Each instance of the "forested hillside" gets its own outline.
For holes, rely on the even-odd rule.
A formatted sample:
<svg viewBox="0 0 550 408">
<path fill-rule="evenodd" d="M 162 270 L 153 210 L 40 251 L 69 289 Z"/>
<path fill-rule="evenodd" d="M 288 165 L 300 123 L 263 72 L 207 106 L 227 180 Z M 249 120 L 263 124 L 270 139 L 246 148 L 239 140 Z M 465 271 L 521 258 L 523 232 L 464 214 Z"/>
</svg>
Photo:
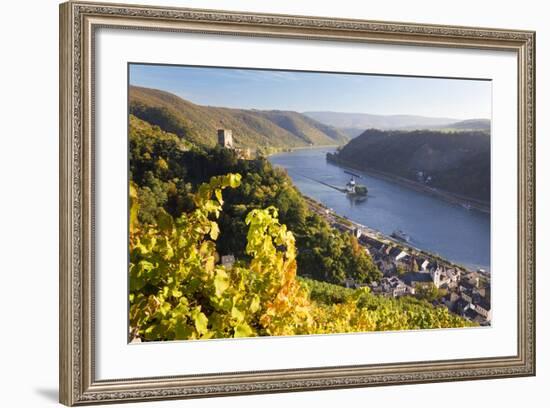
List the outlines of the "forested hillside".
<svg viewBox="0 0 550 408">
<path fill-rule="evenodd" d="M 129 110 L 131 114 L 139 118 L 200 146 L 208 146 L 213 147 L 216 143 L 217 129 L 222 128 L 232 129 L 236 147 L 248 147 L 268 151 L 274 148 L 284 148 L 314 145 L 334 145 L 343 143 L 349 139 L 344 133 L 337 129 L 320 123 L 299 113 L 290 111 L 267 111 L 223 108 L 197 105 L 168 92 L 147 88 L 131 86 L 129 92 Z"/>
<path fill-rule="evenodd" d="M 246 161 L 237 158 L 233 150 L 218 148 L 203 148 L 184 142 L 176 135 L 130 115 L 130 154 L 129 297 L 129 341 L 151 341 L 283 335 L 318 334 L 381 330 L 421 329 L 469 326 L 473 324 L 451 313 L 444 307 L 434 307 L 429 303 L 412 298 L 392 299 L 372 295 L 368 288 L 350 290 L 322 281 L 341 283 L 347 275 L 364 282 L 379 279 L 380 273 L 352 235 L 338 232 L 309 210 L 285 173 L 274 168 L 264 159 Z M 235 265 L 228 266 L 220 262 L 220 256 L 229 253 L 235 256 Z M 298 279 L 301 274 L 313 279 Z"/>
<path fill-rule="evenodd" d="M 225 193 L 223 214 L 219 217 L 220 234 L 216 244 L 218 252 L 222 255 L 231 254 L 239 258 L 246 257 L 246 239 L 248 228 L 245 223 L 245 217 L 251 210 L 273 206 L 278 210 L 279 220 L 295 233 L 298 252 L 298 274 L 330 282 L 342 284 L 348 276 L 360 282 L 368 282 L 380 278 L 380 273 L 352 236 L 333 229 L 321 218 L 309 210 L 305 201 L 283 170 L 274 168 L 266 159 L 240 160 L 233 150 L 219 148 L 201 148 L 182 143 L 176 135 L 165 132 L 131 115 L 130 120 L 130 177 L 136 188 L 139 206 L 139 220 L 144 223 L 154 223 L 161 210 L 175 217 L 182 213 L 194 209 L 192 197 L 198 186 L 214 177 L 232 173 L 242 174 L 240 186 Z"/>
<path fill-rule="evenodd" d="M 315 128 L 324 135 L 339 136 L 332 130 L 288 112 L 251 112 L 199 107 L 167 93 L 134 89 L 129 120 L 130 209 L 129 226 L 129 341 L 142 341 L 336 333 L 381 330 L 395 330 L 464 327 L 474 324 L 448 311 L 446 307 L 435 307 L 426 301 L 408 297 L 396 299 L 371 294 L 368 288 L 346 289 L 341 286 L 349 277 L 359 284 L 381 280 L 381 272 L 354 236 L 331 227 L 325 220 L 311 210 L 284 170 L 273 167 L 263 156 L 244 161 L 235 150 L 212 145 L 220 116 L 227 120 L 222 125 L 245 137 L 237 140 L 241 147 L 257 141 L 256 133 L 247 133 L 251 123 L 262 123 L 263 140 L 268 144 L 277 139 L 268 130 L 275 129 L 294 143 L 312 137 Z M 233 259 L 229 264 L 221 261 L 224 254 Z"/>
<path fill-rule="evenodd" d="M 409 131 L 386 131 L 370 129 L 354 139 L 329 158 L 354 168 L 365 170 L 374 170 L 424 183 L 433 187 L 486 202 L 490 201 L 490 133 L 483 131 L 472 131 L 450 132 L 425 130 Z"/>
</svg>

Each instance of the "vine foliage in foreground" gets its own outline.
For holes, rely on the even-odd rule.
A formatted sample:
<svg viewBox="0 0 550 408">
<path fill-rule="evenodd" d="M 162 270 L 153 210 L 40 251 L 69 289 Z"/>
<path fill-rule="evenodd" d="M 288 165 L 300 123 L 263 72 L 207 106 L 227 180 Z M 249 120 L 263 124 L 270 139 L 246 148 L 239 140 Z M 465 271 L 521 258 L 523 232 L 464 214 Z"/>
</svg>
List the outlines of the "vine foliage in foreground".
<svg viewBox="0 0 550 408">
<path fill-rule="evenodd" d="M 274 335 L 290 335 L 380 330 L 392 330 L 466 326 L 468 322 L 450 313 L 444 308 L 435 308 L 419 301 L 387 299 L 372 295 L 367 289 L 354 290 L 345 293 L 338 302 L 326 302 L 335 285 L 317 285 L 315 281 L 307 282 L 297 278 L 296 252 L 294 235 L 279 223 L 277 208 L 253 209 L 245 218 L 248 228 L 246 252 L 251 260 L 239 260 L 230 269 L 220 264 L 215 242 L 220 232 L 217 221 L 222 210 L 224 189 L 239 187 L 241 177 L 238 173 L 212 177 L 209 183 L 202 184 L 193 196 L 195 209 L 175 219 L 160 208 L 155 223 L 143 224 L 138 222 L 138 199 L 135 184 L 130 186 L 131 209 L 130 214 L 130 337 L 145 340 L 201 339 Z"/>
</svg>

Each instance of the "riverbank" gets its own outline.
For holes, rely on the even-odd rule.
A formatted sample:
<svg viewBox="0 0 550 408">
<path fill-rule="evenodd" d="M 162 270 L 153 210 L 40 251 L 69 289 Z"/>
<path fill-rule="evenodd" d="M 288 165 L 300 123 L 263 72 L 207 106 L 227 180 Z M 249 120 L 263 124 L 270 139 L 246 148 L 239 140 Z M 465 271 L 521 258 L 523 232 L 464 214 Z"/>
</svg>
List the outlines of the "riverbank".
<svg viewBox="0 0 550 408">
<path fill-rule="evenodd" d="M 282 153 L 269 159 L 273 165 L 286 169 L 294 184 L 304 196 L 311 197 L 343 217 L 382 232 L 388 236 L 395 230 L 402 230 L 410 237 L 409 245 L 426 250 L 474 270 L 481 268 L 490 271 L 490 216 L 482 211 L 468 211 L 460 205 L 455 205 L 430 194 L 403 187 L 398 183 L 369 175 L 359 171 L 351 171 L 357 174 L 356 181 L 367 185 L 369 192 L 364 199 L 356 200 L 332 188 L 327 188 L 326 184 L 342 188 L 350 181 L 350 174 L 343 167 L 327 162 L 325 153 L 335 151 L 331 148 L 301 150 L 290 153 Z"/>
<path fill-rule="evenodd" d="M 442 258 L 437 255 L 414 247 L 367 227 L 340 216 L 322 204 L 304 195 L 311 210 L 323 218 L 334 228 L 354 236 L 384 276 L 379 281 L 366 284 L 349 279 L 346 280 L 346 287 L 359 287 L 368 286 L 374 294 L 388 297 L 419 296 L 428 288 L 436 289 L 434 298 L 429 301 L 435 306 L 445 307 L 450 311 L 483 326 L 491 325 L 491 273 L 482 269 L 474 270 Z"/>
<path fill-rule="evenodd" d="M 404 187 L 412 189 L 416 191 L 426 193 L 450 203 L 462 206 L 467 209 L 473 209 L 490 215 L 490 203 L 485 203 L 485 202 L 428 186 L 428 185 L 399 176 L 394 175 L 376 170 L 360 168 L 327 155 L 327 162 L 342 168 L 362 172 L 370 176 L 379 178 L 392 183 L 398 184 Z"/>
<path fill-rule="evenodd" d="M 278 154 L 285 153 L 290 153 L 295 151 L 304 150 L 322 149 L 327 148 L 336 148 L 342 145 L 334 144 L 330 144 L 332 145 L 313 145 L 293 147 L 279 148 L 273 148 L 274 150 L 270 152 L 266 155 L 266 157 L 270 157 Z"/>
<path fill-rule="evenodd" d="M 311 210 L 323 218 L 332 226 L 342 231 L 348 232 L 357 236 L 357 231 L 371 239 L 386 245 L 390 245 L 415 256 L 432 260 L 448 267 L 457 268 L 466 272 L 474 272 L 474 269 L 444 258 L 440 255 L 414 246 L 394 238 L 368 226 L 355 222 L 346 217 L 340 215 L 316 200 L 302 194 L 308 205 Z M 490 279 L 490 271 L 477 270 L 477 272 Z"/>
<path fill-rule="evenodd" d="M 411 245 L 407 242 L 403 242 L 374 229 L 353 221 L 336 213 L 330 208 L 312 198 L 302 194 L 312 212 L 323 218 L 332 227 L 344 233 L 351 234 L 357 239 L 357 243 L 363 247 L 383 275 L 380 281 L 367 284 L 355 281 L 349 277 L 346 281 L 346 287 L 359 287 L 368 286 L 374 294 L 387 297 L 418 296 L 422 297 L 424 293 L 436 293 L 430 303 L 437 307 L 445 307 L 451 312 L 483 326 L 491 325 L 491 271 L 480 269 L 472 269 Z"/>
</svg>

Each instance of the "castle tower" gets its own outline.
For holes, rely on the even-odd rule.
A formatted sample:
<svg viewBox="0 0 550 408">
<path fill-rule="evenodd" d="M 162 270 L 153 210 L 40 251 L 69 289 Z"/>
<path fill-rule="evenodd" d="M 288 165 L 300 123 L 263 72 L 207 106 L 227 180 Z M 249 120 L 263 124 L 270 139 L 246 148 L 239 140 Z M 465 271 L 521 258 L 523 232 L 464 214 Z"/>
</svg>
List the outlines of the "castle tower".
<svg viewBox="0 0 550 408">
<path fill-rule="evenodd" d="M 218 144 L 223 147 L 231 149 L 235 146 L 233 146 L 232 131 L 228 129 L 218 129 L 217 133 L 218 137 Z"/>
</svg>

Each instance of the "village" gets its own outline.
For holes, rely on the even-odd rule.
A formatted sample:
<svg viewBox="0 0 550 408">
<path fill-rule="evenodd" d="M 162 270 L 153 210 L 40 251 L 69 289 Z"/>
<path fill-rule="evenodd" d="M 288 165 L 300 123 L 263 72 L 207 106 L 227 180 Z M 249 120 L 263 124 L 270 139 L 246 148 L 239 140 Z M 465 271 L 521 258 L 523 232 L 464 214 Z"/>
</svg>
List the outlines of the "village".
<svg viewBox="0 0 550 408">
<path fill-rule="evenodd" d="M 374 294 L 390 297 L 413 296 L 421 297 L 425 293 L 433 293 L 427 300 L 435 306 L 444 306 L 450 311 L 482 326 L 488 326 L 491 322 L 491 292 L 490 273 L 482 269 L 474 271 L 448 261 L 436 255 L 413 247 L 401 241 L 359 224 L 338 215 L 313 199 L 306 197 L 310 209 L 325 219 L 332 226 L 343 232 L 353 234 L 371 257 L 376 265 L 383 274 L 383 278 L 378 282 L 366 284 L 348 278 L 345 285 L 349 288 L 368 286 Z"/>
<path fill-rule="evenodd" d="M 368 286 L 373 294 L 390 297 L 414 296 L 426 299 L 436 306 L 445 306 L 449 311 L 483 326 L 488 326 L 491 322 L 491 294 L 490 273 L 482 269 L 474 271 L 453 263 L 436 255 L 408 245 L 406 235 L 400 231 L 395 231 L 390 237 L 380 232 L 359 224 L 339 215 L 310 197 L 304 196 L 310 209 L 323 218 L 333 227 L 343 232 L 353 234 L 384 276 L 380 281 L 368 284 L 357 282 L 350 278 L 346 279 L 346 287 L 353 288 Z M 235 151 L 241 159 L 250 159 L 251 155 L 250 149 L 237 149 L 233 142 L 232 131 L 227 129 L 218 129 L 218 144 L 223 147 Z M 351 199 L 362 200 L 366 194 L 366 187 L 357 185 L 354 179 L 355 174 L 345 171 L 353 177 L 344 189 L 316 180 L 315 181 L 348 194 Z M 222 257 L 222 262 L 230 267 L 236 259 L 231 255 Z"/>
</svg>

